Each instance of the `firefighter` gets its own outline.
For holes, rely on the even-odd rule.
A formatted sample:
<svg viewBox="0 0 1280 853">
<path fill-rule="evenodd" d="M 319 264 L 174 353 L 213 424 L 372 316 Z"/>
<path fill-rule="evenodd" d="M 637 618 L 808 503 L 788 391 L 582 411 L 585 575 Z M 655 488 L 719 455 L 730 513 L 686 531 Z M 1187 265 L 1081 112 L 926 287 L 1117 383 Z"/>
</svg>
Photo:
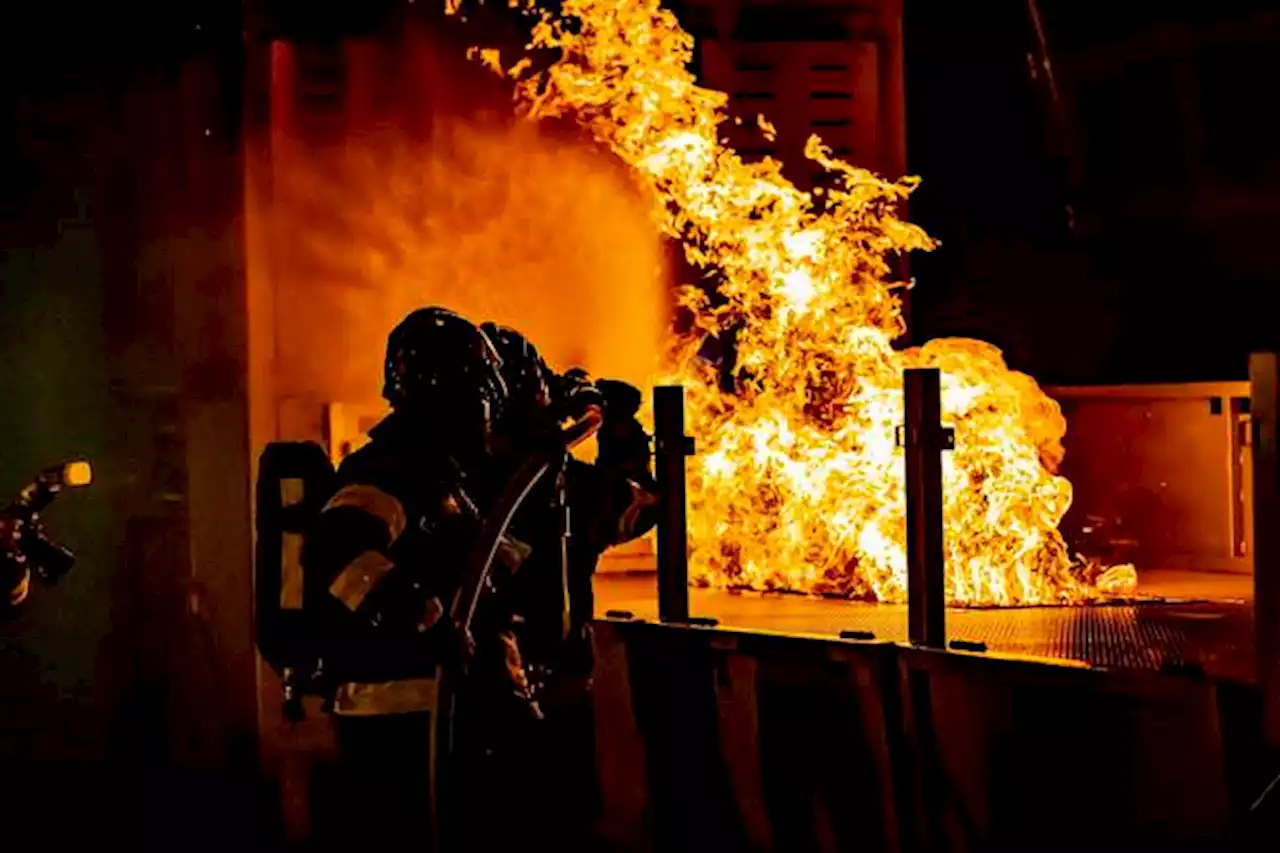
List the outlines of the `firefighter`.
<svg viewBox="0 0 1280 853">
<path fill-rule="evenodd" d="M 514 519 L 511 534 L 528 552 L 513 585 L 513 609 L 519 613 L 518 634 L 543 719 L 530 743 L 529 762 L 540 775 L 532 790 L 540 799 L 535 811 L 540 834 L 555 838 L 562 849 L 582 850 L 590 847 L 590 829 L 598 807 L 591 688 L 593 661 L 591 626 L 593 612 L 592 577 L 604 549 L 644 534 L 656 523 L 657 497 L 649 466 L 649 438 L 635 417 L 640 404 L 640 391 L 624 383 L 607 380 L 594 381 L 579 368 L 557 376 L 523 335 L 512 329 L 487 323 L 483 328 L 501 355 L 503 376 L 509 391 L 507 408 L 498 426 L 497 457 L 519 456 L 521 445 L 535 442 L 592 406 L 603 410 L 596 463 L 592 464 L 566 456 L 555 477 L 545 478 Z"/>
<path fill-rule="evenodd" d="M 328 636 L 323 655 L 328 676 L 334 683 L 332 711 L 345 774 L 354 784 L 340 810 L 337 842 L 376 846 L 378 842 L 407 842 L 425 850 L 438 828 L 431 823 L 437 695 L 436 667 L 459 654 L 446 612 L 483 519 L 494 431 L 507 397 L 498 354 L 483 332 L 461 316 L 439 307 L 410 313 L 392 333 L 387 346 L 383 394 L 393 411 L 369 433 L 371 441 L 341 463 L 336 490 L 307 536 L 303 555 L 309 608 L 323 614 Z M 498 620 L 489 619 L 493 632 L 477 638 L 476 680 L 486 677 L 485 666 L 501 668 L 500 687 L 491 690 L 489 712 L 512 721 L 538 716 L 514 641 Z M 519 723 L 497 727 L 514 737 Z"/>
</svg>

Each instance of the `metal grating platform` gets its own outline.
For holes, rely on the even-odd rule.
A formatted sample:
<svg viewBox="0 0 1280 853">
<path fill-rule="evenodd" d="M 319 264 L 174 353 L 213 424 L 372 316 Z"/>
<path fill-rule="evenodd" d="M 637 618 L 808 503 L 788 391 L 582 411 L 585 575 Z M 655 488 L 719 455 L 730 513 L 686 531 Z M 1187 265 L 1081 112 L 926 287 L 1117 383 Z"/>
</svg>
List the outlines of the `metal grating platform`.
<svg viewBox="0 0 1280 853">
<path fill-rule="evenodd" d="M 1200 670 L 1217 679 L 1250 683 L 1254 678 L 1252 606 L 1243 600 L 1195 601 L 1166 600 L 1152 603 L 1073 607 L 1037 607 L 1006 609 L 948 609 L 947 630 L 950 641 L 983 645 L 989 652 L 1085 662 L 1091 666 L 1156 670 Z M 744 593 L 694 589 L 691 593 L 691 615 L 715 618 L 725 627 L 832 636 L 848 631 L 868 632 L 883 640 L 906 642 L 906 606 L 868 604 L 781 594 Z M 597 578 L 597 613 L 622 609 L 643 618 L 656 619 L 656 597 L 652 578 L 627 576 Z"/>
<path fill-rule="evenodd" d="M 1200 669 L 1221 679 L 1248 680 L 1252 678 L 1252 609 L 1240 604 L 1203 602 L 1182 604 L 1152 603 L 1133 606 L 1099 606 L 991 611 L 950 611 L 951 638 L 983 642 L 992 651 L 1083 661 L 1095 666 L 1153 669 Z"/>
</svg>

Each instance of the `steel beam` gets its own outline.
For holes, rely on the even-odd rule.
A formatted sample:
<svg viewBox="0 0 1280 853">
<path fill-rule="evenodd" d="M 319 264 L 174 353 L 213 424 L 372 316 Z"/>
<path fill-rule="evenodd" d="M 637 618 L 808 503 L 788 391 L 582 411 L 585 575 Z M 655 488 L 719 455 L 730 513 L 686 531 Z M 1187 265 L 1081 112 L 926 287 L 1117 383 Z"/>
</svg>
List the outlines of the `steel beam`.
<svg viewBox="0 0 1280 853">
<path fill-rule="evenodd" d="M 689 618 L 688 595 L 688 554 L 686 488 L 686 457 L 693 452 L 692 440 L 685 435 L 683 386 L 656 386 L 654 393 L 655 439 L 655 474 L 662 503 L 657 532 L 657 552 L 659 615 L 663 622 L 687 622 Z"/>
<path fill-rule="evenodd" d="M 943 520 L 942 453 L 953 445 L 952 433 L 941 425 L 940 372 L 930 368 L 904 370 L 904 422 L 900 442 L 904 446 L 906 502 L 909 640 L 912 644 L 935 648 L 946 648 Z"/>
<path fill-rule="evenodd" d="M 1280 464 L 1277 423 L 1280 412 L 1280 367 L 1275 353 L 1255 353 L 1250 358 L 1250 412 L 1252 428 L 1254 539 L 1254 596 L 1257 675 L 1264 699 L 1264 733 L 1271 746 L 1280 747 Z"/>
</svg>

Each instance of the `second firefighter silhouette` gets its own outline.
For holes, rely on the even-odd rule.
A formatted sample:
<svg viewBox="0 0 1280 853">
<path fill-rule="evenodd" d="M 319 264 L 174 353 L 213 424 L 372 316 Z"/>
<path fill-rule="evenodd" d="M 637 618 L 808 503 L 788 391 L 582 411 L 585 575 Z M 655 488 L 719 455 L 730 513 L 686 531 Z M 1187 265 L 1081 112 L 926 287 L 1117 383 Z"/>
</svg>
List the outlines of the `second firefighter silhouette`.
<svg viewBox="0 0 1280 853">
<path fill-rule="evenodd" d="M 644 458 L 600 469 L 567 461 L 566 453 L 523 503 L 500 547 L 464 650 L 447 612 L 466 571 L 468 557 L 521 458 L 558 437 L 559 424 L 592 408 L 605 410 L 605 433 L 611 426 L 608 400 L 580 371 L 561 378 L 547 369 L 530 344 L 512 330 L 477 326 L 449 310 L 428 307 L 408 315 L 389 337 L 383 391 L 393 412 L 370 432 L 370 442 L 341 463 L 335 494 L 323 509 L 303 549 L 308 608 L 330 626 L 321 652 L 333 690 L 333 712 L 343 763 L 356 783 L 345 806 L 352 842 L 423 840 L 436 834 L 430 820 L 436 792 L 437 667 L 469 661 L 452 747 L 458 773 L 451 777 L 448 844 L 482 850 L 514 840 L 543 820 L 544 807 L 530 813 L 529 789 L 538 785 L 538 745 L 563 713 L 544 719 L 541 703 L 561 704 L 557 687 L 589 678 L 590 573 L 602 547 L 646 531 L 654 502 L 648 477 L 647 442 L 631 414 L 622 419 L 634 450 L 643 446 Z M 470 820 L 497 809 L 507 820 Z"/>
<path fill-rule="evenodd" d="M 533 344 L 516 330 L 489 323 L 482 327 L 499 352 L 509 400 L 498 426 L 495 444 L 497 464 L 510 466 L 528 450 L 556 432 L 562 422 L 576 418 L 593 407 L 604 411 L 596 464 L 589 464 L 566 456 L 556 476 L 544 478 L 537 493 L 525 501 L 512 526 L 512 536 L 530 550 L 527 566 L 514 581 L 518 626 L 541 699 L 554 703 L 568 681 L 578 681 L 591 675 L 590 623 L 593 613 L 592 576 L 602 551 L 645 534 L 656 523 L 657 495 L 649 469 L 649 439 L 635 417 L 641 401 L 638 389 L 610 379 L 593 382 L 580 368 L 558 376 L 543 361 Z"/>
<path fill-rule="evenodd" d="M 496 441 L 499 464 L 509 466 L 558 430 L 559 424 L 593 408 L 603 410 L 596 465 L 564 455 L 554 476 L 542 479 L 511 525 L 511 535 L 528 552 L 520 571 L 512 580 L 512 603 L 517 616 L 515 627 L 543 718 L 525 752 L 540 778 L 530 793 L 536 828 L 563 849 L 589 849 L 589 830 L 598 809 L 595 763 L 594 722 L 590 693 L 593 662 L 591 624 L 593 613 L 592 577 L 603 550 L 644 534 L 655 524 L 658 501 L 649 469 L 649 438 L 636 419 L 641 393 L 627 384 L 608 380 L 593 382 L 578 368 L 558 376 L 546 365 L 531 342 L 516 330 L 487 323 L 483 328 L 499 352 L 509 396 Z"/>
</svg>

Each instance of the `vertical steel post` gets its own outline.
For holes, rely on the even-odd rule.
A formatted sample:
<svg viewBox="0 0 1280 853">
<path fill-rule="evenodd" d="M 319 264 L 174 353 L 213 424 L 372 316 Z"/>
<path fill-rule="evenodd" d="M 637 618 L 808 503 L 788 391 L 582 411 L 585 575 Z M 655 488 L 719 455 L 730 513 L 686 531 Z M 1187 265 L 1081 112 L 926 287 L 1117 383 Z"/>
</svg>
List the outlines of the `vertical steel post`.
<svg viewBox="0 0 1280 853">
<path fill-rule="evenodd" d="M 1252 429 L 1254 540 L 1254 595 L 1257 674 L 1264 701 L 1264 733 L 1271 746 L 1280 747 L 1280 463 L 1277 422 L 1280 417 L 1280 372 L 1276 353 L 1256 353 L 1250 356 L 1249 366 L 1251 390 L 1250 410 Z"/>
<path fill-rule="evenodd" d="M 904 370 L 904 422 L 900 443 L 904 446 L 906 502 L 909 640 L 912 644 L 936 648 L 946 648 L 942 472 L 941 453 L 952 446 L 954 436 L 941 425 L 940 375 L 938 369 Z"/>
<path fill-rule="evenodd" d="M 692 441 L 685 435 L 683 386 L 656 386 L 654 393 L 655 439 L 655 475 L 662 502 L 660 519 L 657 528 L 657 553 L 659 616 L 663 622 L 687 622 L 689 617 L 688 600 L 688 564 L 686 497 L 686 456 L 692 452 Z"/>
</svg>

